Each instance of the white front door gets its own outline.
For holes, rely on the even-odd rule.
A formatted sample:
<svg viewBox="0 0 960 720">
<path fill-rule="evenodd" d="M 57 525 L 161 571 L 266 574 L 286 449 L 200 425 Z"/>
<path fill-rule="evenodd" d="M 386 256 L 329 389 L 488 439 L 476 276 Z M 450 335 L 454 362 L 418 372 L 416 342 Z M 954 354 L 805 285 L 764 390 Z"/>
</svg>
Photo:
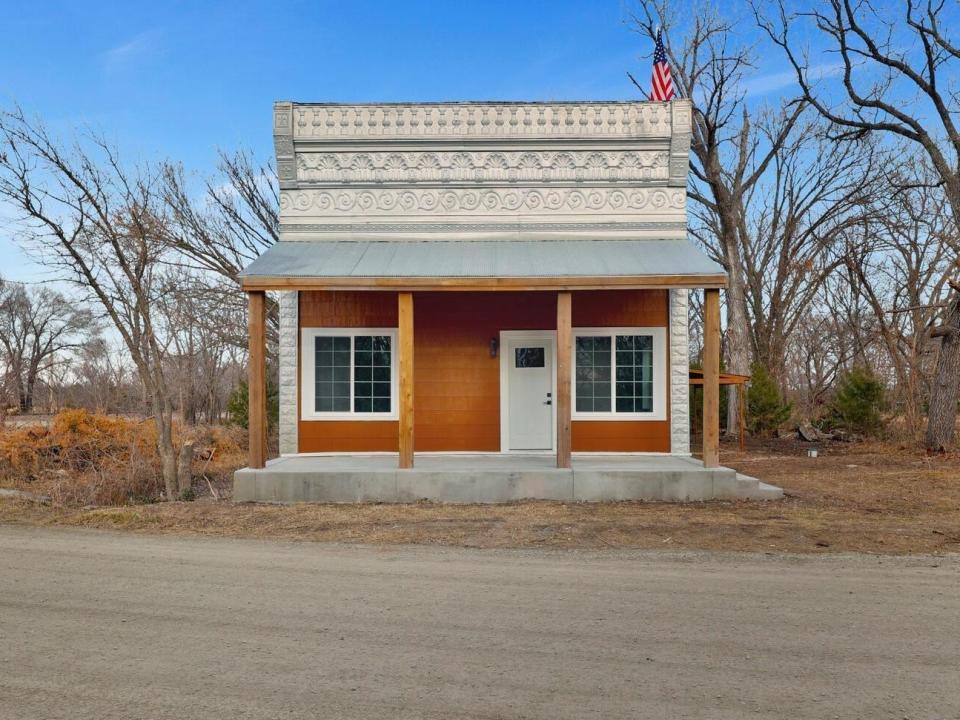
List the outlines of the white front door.
<svg viewBox="0 0 960 720">
<path fill-rule="evenodd" d="M 506 365 L 506 398 L 508 421 L 508 450 L 552 450 L 554 446 L 553 380 L 554 376 L 553 340 L 551 334 L 507 339 L 505 343 L 503 361 Z"/>
</svg>

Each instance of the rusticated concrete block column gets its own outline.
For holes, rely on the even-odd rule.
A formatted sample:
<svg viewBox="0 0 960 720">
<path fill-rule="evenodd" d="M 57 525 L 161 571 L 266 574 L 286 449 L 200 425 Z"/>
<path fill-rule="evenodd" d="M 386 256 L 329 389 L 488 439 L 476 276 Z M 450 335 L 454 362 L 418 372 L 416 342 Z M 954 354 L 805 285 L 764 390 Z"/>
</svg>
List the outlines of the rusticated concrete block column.
<svg viewBox="0 0 960 720">
<path fill-rule="evenodd" d="M 281 455 L 298 453 L 297 391 L 298 311 L 298 291 L 282 291 L 280 296 L 279 339 L 279 450 Z"/>
<path fill-rule="evenodd" d="M 675 454 L 690 455 L 689 374 L 689 338 L 688 319 L 689 291 L 685 289 L 669 290 L 670 306 L 670 350 L 669 348 L 671 383 L 671 452 Z"/>
</svg>

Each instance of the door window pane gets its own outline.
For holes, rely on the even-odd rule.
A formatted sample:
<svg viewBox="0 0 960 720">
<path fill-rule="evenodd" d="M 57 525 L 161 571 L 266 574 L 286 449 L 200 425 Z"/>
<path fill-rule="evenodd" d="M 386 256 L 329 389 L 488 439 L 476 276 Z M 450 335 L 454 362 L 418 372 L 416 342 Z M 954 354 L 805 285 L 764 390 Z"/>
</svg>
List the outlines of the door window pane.
<svg viewBox="0 0 960 720">
<path fill-rule="evenodd" d="M 611 337 L 580 336 L 575 338 L 575 357 L 576 411 L 581 412 L 609 412 L 611 401 L 610 373 L 611 367 Z"/>
<path fill-rule="evenodd" d="M 545 367 L 545 352 L 543 347 L 524 347 L 515 349 L 515 368 L 541 368 Z"/>
</svg>

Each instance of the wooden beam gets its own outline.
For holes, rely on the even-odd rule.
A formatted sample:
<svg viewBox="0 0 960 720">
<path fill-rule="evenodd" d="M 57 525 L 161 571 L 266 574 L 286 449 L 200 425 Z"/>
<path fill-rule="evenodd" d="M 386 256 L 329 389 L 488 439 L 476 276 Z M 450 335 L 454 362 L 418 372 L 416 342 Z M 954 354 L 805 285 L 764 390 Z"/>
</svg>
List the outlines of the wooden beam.
<svg viewBox="0 0 960 720">
<path fill-rule="evenodd" d="M 719 289 L 706 289 L 705 293 L 703 314 L 704 314 L 703 378 L 703 462 L 705 467 L 715 467 L 719 465 L 719 420 L 720 390 L 719 380 L 720 356 L 720 306 Z"/>
<path fill-rule="evenodd" d="M 265 293 L 261 291 L 248 292 L 248 338 L 249 346 L 248 369 L 248 415 L 249 449 L 248 464 L 250 468 L 263 468 L 266 462 L 267 450 L 266 354 L 266 326 Z"/>
<path fill-rule="evenodd" d="M 241 282 L 243 290 L 367 290 L 408 292 L 417 290 L 426 291 L 514 291 L 535 290 L 552 291 L 575 290 L 635 289 L 702 288 L 726 288 L 726 275 L 679 275 L 591 277 L 582 276 L 560 277 L 302 277 L 258 276 L 242 277 Z"/>
<path fill-rule="evenodd" d="M 571 468 L 571 390 L 572 326 L 572 300 L 570 292 L 558 292 L 557 297 L 557 357 L 556 361 L 557 383 L 556 411 L 557 421 L 557 468 Z"/>
<path fill-rule="evenodd" d="M 414 314 L 413 295 L 407 291 L 398 294 L 399 388 L 398 394 L 399 408 L 399 468 L 412 468 L 414 463 Z"/>
</svg>

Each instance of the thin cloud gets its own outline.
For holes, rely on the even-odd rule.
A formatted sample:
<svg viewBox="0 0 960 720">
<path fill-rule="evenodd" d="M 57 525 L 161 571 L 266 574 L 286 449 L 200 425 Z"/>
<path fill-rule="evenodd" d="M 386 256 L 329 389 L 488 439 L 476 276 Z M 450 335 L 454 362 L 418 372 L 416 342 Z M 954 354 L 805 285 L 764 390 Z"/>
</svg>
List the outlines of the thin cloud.
<svg viewBox="0 0 960 720">
<path fill-rule="evenodd" d="M 760 76 L 744 81 L 745 96 L 761 96 L 787 87 L 796 83 L 797 79 L 796 73 L 792 68 L 785 71 Z M 838 62 L 811 66 L 807 71 L 809 79 L 815 82 L 822 79 L 838 75 L 843 72 L 843 64 Z"/>
<path fill-rule="evenodd" d="M 126 67 L 151 54 L 159 48 L 159 32 L 155 30 L 149 30 L 135 35 L 127 41 L 102 53 L 101 59 L 105 68 L 111 70 Z"/>
</svg>

